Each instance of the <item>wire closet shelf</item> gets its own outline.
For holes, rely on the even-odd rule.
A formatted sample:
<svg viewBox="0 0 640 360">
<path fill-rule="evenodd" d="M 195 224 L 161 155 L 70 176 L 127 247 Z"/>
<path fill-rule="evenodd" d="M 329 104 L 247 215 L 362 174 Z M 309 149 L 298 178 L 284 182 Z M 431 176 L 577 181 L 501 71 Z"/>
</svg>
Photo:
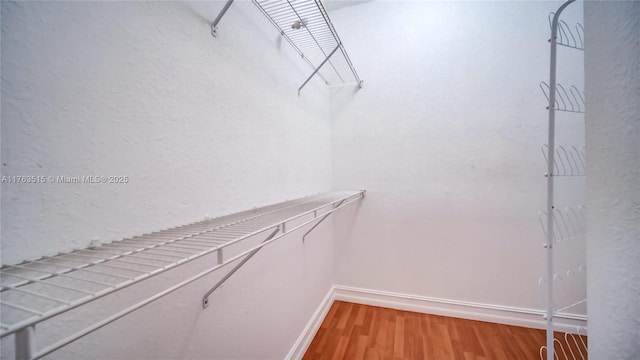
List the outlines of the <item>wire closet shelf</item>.
<svg viewBox="0 0 640 360">
<path fill-rule="evenodd" d="M 302 84 L 298 90 L 298 94 L 316 74 L 328 85 L 335 86 L 354 86 L 361 88 L 363 82 L 359 76 L 325 8 L 320 0 L 251 0 L 270 22 L 310 68 L 313 72 Z M 212 35 L 217 36 L 218 24 L 234 0 L 228 0 L 218 16 L 211 25 Z"/>
<path fill-rule="evenodd" d="M 193 282 L 234 261 L 253 256 L 261 248 L 286 235 L 311 225 L 304 237 L 330 214 L 363 198 L 365 191 L 327 193 L 279 203 L 234 214 L 76 250 L 0 267 L 0 304 L 2 313 L 0 338 L 15 333 L 16 349 L 16 359 L 38 359 L 140 308 Z M 210 268 L 185 279 L 142 301 L 58 342 L 36 350 L 34 345 L 35 325 L 51 318 L 194 260 L 217 252 L 217 261 Z M 266 239 L 257 245 L 245 240 L 268 234 Z M 207 306 L 208 298 L 218 285 L 204 295 L 203 308 Z"/>
</svg>

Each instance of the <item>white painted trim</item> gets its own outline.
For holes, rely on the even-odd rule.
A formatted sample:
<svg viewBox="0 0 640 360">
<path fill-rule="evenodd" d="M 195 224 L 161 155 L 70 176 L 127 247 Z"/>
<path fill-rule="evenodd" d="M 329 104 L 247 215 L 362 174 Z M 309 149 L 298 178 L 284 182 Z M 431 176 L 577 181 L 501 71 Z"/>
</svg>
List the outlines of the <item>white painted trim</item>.
<svg viewBox="0 0 640 360">
<path fill-rule="evenodd" d="M 333 289 L 333 300 L 340 300 L 370 305 L 423 313 L 483 321 L 532 328 L 545 329 L 544 311 L 540 310 L 453 300 L 429 297 L 382 291 L 337 285 Z M 580 315 L 562 314 L 557 316 L 554 321 L 559 331 L 568 332 L 575 332 L 577 327 L 586 327 L 587 323 L 586 316 Z"/>
<path fill-rule="evenodd" d="M 454 300 L 367 289 L 338 285 L 334 285 L 329 291 L 289 352 L 285 359 L 290 360 L 297 360 L 302 358 L 334 301 L 339 300 L 369 305 L 422 313 L 460 318 L 533 328 L 546 329 L 546 324 L 543 318 L 544 310 L 539 310 Z M 554 321 L 559 331 L 568 332 L 575 332 L 577 327 L 586 328 L 587 320 L 585 315 L 561 314 Z M 581 330 L 582 335 L 586 333 Z"/>
<path fill-rule="evenodd" d="M 334 296 L 333 295 L 335 291 L 333 285 L 318 307 L 298 338 L 285 358 L 287 360 L 296 360 L 301 359 L 309 346 L 327 314 L 334 300 Z"/>
</svg>

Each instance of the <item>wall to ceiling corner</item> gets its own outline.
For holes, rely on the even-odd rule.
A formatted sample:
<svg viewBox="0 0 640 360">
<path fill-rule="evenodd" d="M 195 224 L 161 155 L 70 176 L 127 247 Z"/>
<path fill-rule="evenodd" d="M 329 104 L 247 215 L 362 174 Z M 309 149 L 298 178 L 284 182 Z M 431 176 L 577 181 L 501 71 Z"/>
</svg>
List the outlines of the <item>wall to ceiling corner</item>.
<svg viewBox="0 0 640 360">
<path fill-rule="evenodd" d="M 1 125 L 2 176 L 58 177 L 107 176 L 127 177 L 126 183 L 110 184 L 33 183 L 2 183 L 2 264 L 8 264 L 87 246 L 93 241 L 106 242 L 312 194 L 331 190 L 330 124 L 326 87 L 314 79 L 299 98 L 296 91 L 310 71 L 252 3 L 237 1 L 221 21 L 216 39 L 211 36 L 209 24 L 222 8 L 223 2 L 2 2 Z M 330 222 L 316 230 L 322 241 L 309 241 L 304 245 L 295 234 L 268 247 L 217 291 L 207 312 L 201 309 L 201 297 L 225 272 L 211 275 L 52 354 L 51 359 L 267 358 L 284 358 L 333 283 L 332 248 Z M 129 289 L 37 327 L 38 347 L 45 346 L 146 296 L 174 284 L 182 275 L 208 267 L 214 259 L 208 259 Z M 13 337 L 2 338 L 2 358 L 12 358 Z"/>
<path fill-rule="evenodd" d="M 326 0 L 321 2 L 327 11 L 332 11 L 346 7 L 351 6 L 353 6 L 361 4 L 372 1 L 374 0 Z"/>
<path fill-rule="evenodd" d="M 370 294 L 383 292 L 401 297 L 421 297 L 444 302 L 473 305 L 471 312 L 489 308 L 511 309 L 525 315 L 544 309 L 543 289 L 537 284 L 545 269 L 544 236 L 537 215 L 546 206 L 545 162 L 540 149 L 547 136 L 546 100 L 538 83 L 549 78 L 548 14 L 562 2 L 449 2 L 375 1 L 333 11 L 330 15 L 364 82 L 362 90 L 342 89 L 332 92 L 333 185 L 338 188 L 362 188 L 368 191 L 355 222 L 338 218 L 337 236 L 346 238 L 336 249 L 336 283 L 347 288 L 363 289 Z M 560 81 L 582 87 L 582 54 L 566 54 L 559 62 Z M 583 145 L 584 129 L 581 118 L 567 118 L 558 125 L 559 144 Z M 562 206 L 575 204 L 584 195 L 584 182 L 558 184 L 558 201 Z M 577 4 L 564 15 L 569 24 L 581 20 L 581 4 Z"/>
</svg>

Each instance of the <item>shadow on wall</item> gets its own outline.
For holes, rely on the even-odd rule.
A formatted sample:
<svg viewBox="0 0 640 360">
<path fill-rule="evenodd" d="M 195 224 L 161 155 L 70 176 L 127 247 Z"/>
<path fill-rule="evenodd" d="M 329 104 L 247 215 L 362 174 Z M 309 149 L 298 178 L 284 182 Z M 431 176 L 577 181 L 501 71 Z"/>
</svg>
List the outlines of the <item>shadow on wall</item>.
<svg viewBox="0 0 640 360">
<path fill-rule="evenodd" d="M 330 119 L 333 123 L 335 117 L 334 115 L 339 113 L 350 103 L 354 100 L 358 92 L 363 89 L 359 87 L 354 85 L 347 86 L 338 86 L 330 88 L 331 110 L 331 115 Z M 366 86 L 364 83 L 362 86 Z"/>
<path fill-rule="evenodd" d="M 353 239 L 352 233 L 357 223 L 359 218 L 358 214 L 361 214 L 361 208 L 363 205 L 364 201 L 359 201 L 352 205 L 341 210 L 340 216 L 336 216 L 333 221 L 334 243 L 334 261 L 338 261 L 340 258 L 344 248 L 349 240 Z M 365 193 L 365 200 L 369 194 Z"/>
<path fill-rule="evenodd" d="M 214 18 L 212 14 L 207 14 L 211 16 L 205 15 L 204 9 L 198 9 L 194 8 L 193 3 L 181 2 L 177 4 L 176 8 L 184 11 L 184 13 L 190 15 L 204 25 L 210 25 Z"/>
</svg>

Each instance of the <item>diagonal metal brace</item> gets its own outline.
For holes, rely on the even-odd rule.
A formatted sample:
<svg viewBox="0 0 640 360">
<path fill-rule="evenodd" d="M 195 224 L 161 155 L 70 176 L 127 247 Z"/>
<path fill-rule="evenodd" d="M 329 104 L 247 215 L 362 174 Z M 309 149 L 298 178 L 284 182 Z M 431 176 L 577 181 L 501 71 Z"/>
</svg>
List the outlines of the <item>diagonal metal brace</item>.
<svg viewBox="0 0 640 360">
<path fill-rule="evenodd" d="M 32 359 L 33 355 L 36 351 L 35 338 L 35 325 L 33 325 L 16 332 L 15 339 L 15 358 L 18 360 L 25 360 Z"/>
<path fill-rule="evenodd" d="M 213 37 L 217 37 L 217 28 L 220 21 L 234 1 L 235 0 L 228 0 L 220 12 L 211 24 L 211 33 Z"/>
<path fill-rule="evenodd" d="M 229 279 L 232 275 L 258 252 L 262 247 L 256 249 L 251 252 L 244 258 L 228 273 L 205 294 L 202 301 L 203 309 L 206 309 L 208 306 L 209 300 L 208 302 L 208 297 L 221 286 L 222 286 L 225 281 Z M 281 230 L 281 226 L 278 226 L 263 242 L 263 243 L 268 241 L 275 237 L 277 233 Z"/>
<path fill-rule="evenodd" d="M 298 91 L 298 96 L 300 96 L 301 91 L 304 87 L 315 75 L 322 67 L 342 45 L 340 42 L 336 47 L 325 59 L 314 71 L 299 88 Z"/>
<path fill-rule="evenodd" d="M 303 234 L 302 239 L 303 243 L 304 243 L 306 236 L 316 228 L 321 223 L 329 216 L 331 215 L 331 213 L 327 213 L 329 214 L 324 215 L 318 222 L 311 227 L 308 231 Z M 334 205 L 334 209 L 342 205 L 345 200 L 343 200 L 338 203 L 339 204 Z"/>
</svg>

